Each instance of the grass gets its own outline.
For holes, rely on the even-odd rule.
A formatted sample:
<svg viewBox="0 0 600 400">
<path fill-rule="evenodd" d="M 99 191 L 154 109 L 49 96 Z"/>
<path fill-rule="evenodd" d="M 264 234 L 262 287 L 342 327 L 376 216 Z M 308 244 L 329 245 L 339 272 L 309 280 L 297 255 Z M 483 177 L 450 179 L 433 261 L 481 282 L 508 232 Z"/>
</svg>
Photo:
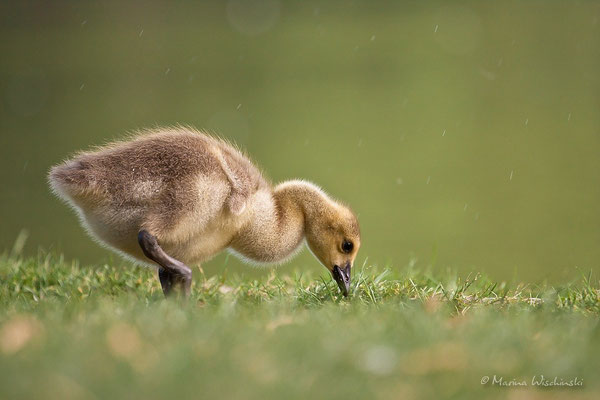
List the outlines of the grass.
<svg viewBox="0 0 600 400">
<path fill-rule="evenodd" d="M 126 265 L 79 266 L 53 254 L 41 254 L 31 259 L 5 254 L 0 259 L 0 398 L 90 399 L 101 398 L 238 398 L 253 399 L 276 398 L 304 399 L 310 396 L 327 399 L 372 398 L 390 399 L 435 398 L 533 398 L 599 398 L 600 342 L 600 285 L 590 275 L 565 286 L 496 284 L 478 275 L 461 278 L 448 273 L 440 277 L 410 268 L 391 271 L 365 267 L 354 270 L 352 295 L 345 300 L 329 277 L 290 274 L 289 269 L 275 271 L 263 279 L 245 279 L 241 277 L 208 277 L 196 270 L 191 302 L 165 301 L 153 271 Z M 564 383 L 559 386 L 539 386 L 542 374 L 547 383 Z"/>
</svg>

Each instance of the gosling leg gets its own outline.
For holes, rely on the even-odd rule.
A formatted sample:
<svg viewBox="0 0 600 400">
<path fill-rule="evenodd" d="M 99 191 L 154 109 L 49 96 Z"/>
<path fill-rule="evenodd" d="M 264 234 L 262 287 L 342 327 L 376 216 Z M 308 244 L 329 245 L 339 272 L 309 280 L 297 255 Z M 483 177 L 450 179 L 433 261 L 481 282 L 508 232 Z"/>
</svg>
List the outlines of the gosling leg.
<svg viewBox="0 0 600 400">
<path fill-rule="evenodd" d="M 188 266 L 165 253 L 158 243 L 156 237 L 152 235 L 146 230 L 141 230 L 138 234 L 138 242 L 145 256 L 160 265 L 159 276 L 164 295 L 168 297 L 174 288 L 179 288 L 186 299 L 190 295 L 192 276 L 192 271 Z"/>
<path fill-rule="evenodd" d="M 158 270 L 159 281 L 160 281 L 163 292 L 166 298 L 169 296 L 172 290 L 173 286 L 173 275 L 162 267 L 159 267 Z"/>
</svg>

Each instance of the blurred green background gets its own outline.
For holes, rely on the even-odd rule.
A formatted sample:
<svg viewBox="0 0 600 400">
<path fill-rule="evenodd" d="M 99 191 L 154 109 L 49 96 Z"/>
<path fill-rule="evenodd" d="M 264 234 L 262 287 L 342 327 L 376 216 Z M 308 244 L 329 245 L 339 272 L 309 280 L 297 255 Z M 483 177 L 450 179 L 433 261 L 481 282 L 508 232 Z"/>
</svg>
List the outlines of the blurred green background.
<svg viewBox="0 0 600 400">
<path fill-rule="evenodd" d="M 352 206 L 360 217 L 364 243 L 357 262 L 402 267 L 413 261 L 426 268 L 486 271 L 492 278 L 558 281 L 599 267 L 600 252 L 600 3 L 588 1 L 421 2 L 232 0 L 208 2 L 0 2 L 0 249 L 9 249 L 22 228 L 30 232 L 25 251 L 32 253 L 39 247 L 55 249 L 84 262 L 105 261 L 110 255 L 84 235 L 74 214 L 50 194 L 46 182 L 47 169 L 76 150 L 103 143 L 136 128 L 181 123 L 216 132 L 243 145 L 274 182 L 296 177 L 312 180 Z M 224 254 L 203 267 L 210 272 L 248 270 Z M 321 271 L 316 262 L 305 252 L 295 265 Z"/>
</svg>

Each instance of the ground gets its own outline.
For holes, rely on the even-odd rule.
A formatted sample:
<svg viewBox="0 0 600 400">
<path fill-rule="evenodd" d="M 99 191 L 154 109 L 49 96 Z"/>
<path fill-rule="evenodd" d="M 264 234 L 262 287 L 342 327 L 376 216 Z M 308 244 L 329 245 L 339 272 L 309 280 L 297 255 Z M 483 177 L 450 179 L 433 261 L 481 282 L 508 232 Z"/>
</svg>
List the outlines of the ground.
<svg viewBox="0 0 600 400">
<path fill-rule="evenodd" d="M 305 399 L 309 397 L 329 399 L 495 398 L 524 399 L 600 398 L 600 294 L 598 281 L 589 275 L 562 286 L 495 284 L 477 274 L 461 278 L 449 273 L 438 276 L 409 268 L 381 270 L 364 266 L 355 271 L 351 296 L 345 300 L 330 277 L 303 275 L 292 267 L 276 271 L 262 279 L 234 276 L 207 277 L 195 270 L 192 296 L 188 304 L 164 300 L 153 271 L 118 262 L 113 265 L 82 266 L 45 252 L 32 259 L 6 253 L 0 259 L 0 398 L 12 399 L 185 398 Z"/>
</svg>

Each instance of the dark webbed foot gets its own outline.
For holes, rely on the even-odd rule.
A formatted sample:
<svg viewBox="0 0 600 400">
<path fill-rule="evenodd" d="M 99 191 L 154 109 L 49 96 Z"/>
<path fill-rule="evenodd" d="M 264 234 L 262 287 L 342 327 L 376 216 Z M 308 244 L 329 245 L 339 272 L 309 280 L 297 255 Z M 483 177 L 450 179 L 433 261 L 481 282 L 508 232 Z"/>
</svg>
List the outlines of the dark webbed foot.
<svg viewBox="0 0 600 400">
<path fill-rule="evenodd" d="M 141 230 L 138 234 L 138 242 L 145 256 L 160 265 L 159 272 L 159 277 L 164 294 L 167 298 L 172 292 L 175 287 L 187 298 L 190 295 L 192 272 L 188 266 L 165 253 L 158 243 L 156 237 L 145 230 Z"/>
</svg>

